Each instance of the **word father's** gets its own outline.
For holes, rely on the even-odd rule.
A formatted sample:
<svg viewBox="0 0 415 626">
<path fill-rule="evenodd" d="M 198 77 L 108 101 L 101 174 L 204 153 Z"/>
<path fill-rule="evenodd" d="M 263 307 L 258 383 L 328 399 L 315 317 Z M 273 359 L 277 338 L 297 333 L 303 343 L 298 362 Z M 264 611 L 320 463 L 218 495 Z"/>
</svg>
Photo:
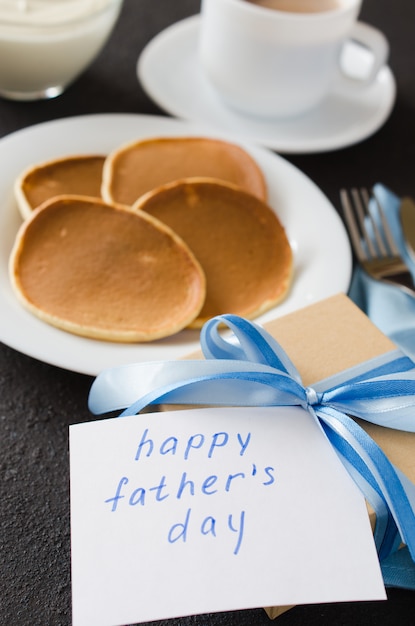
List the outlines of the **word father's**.
<svg viewBox="0 0 415 626">
<path fill-rule="evenodd" d="M 167 501 L 182 501 L 187 503 L 181 521 L 170 526 L 166 534 L 167 541 L 172 544 L 180 540 L 185 543 L 193 533 L 214 537 L 225 531 L 235 534 L 234 555 L 238 554 L 242 544 L 245 526 L 245 512 L 243 508 L 238 514 L 226 513 L 224 522 L 217 516 L 201 514 L 199 521 L 193 519 L 197 514 L 197 501 L 218 494 L 231 494 L 233 502 L 238 502 L 238 494 L 244 493 L 244 487 L 253 481 L 259 487 L 269 487 L 275 483 L 275 468 L 271 466 L 259 467 L 249 456 L 249 446 L 251 442 L 251 433 L 231 435 L 226 432 L 215 432 L 209 435 L 197 433 L 183 439 L 176 436 L 170 436 L 158 441 L 146 427 L 136 448 L 134 461 L 140 463 L 140 470 L 144 469 L 143 463 L 152 463 L 159 466 L 161 459 L 177 460 L 177 464 L 164 462 L 164 472 L 157 481 L 142 485 L 132 484 L 132 479 L 126 475 L 121 477 L 113 495 L 104 501 L 111 506 L 112 514 L 126 507 L 143 507 L 147 505 Z M 200 479 L 200 472 L 196 471 L 202 461 L 215 471 Z M 174 471 L 178 462 L 188 464 L 188 469 L 178 473 Z M 235 463 L 239 460 L 238 471 L 226 471 L 230 461 Z M 140 476 L 146 476 L 145 472 L 139 471 Z M 187 505 L 190 499 L 193 506 Z M 169 477 L 168 471 L 175 477 Z"/>
</svg>

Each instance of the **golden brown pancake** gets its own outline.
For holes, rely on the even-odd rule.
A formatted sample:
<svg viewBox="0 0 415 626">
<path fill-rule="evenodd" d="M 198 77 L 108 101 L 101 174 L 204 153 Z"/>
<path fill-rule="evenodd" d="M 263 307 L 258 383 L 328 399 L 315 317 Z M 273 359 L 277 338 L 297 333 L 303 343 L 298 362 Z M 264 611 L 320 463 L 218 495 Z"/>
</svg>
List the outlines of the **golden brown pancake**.
<svg viewBox="0 0 415 626">
<path fill-rule="evenodd" d="M 263 173 L 253 158 L 242 148 L 228 142 L 208 138 L 192 137 L 165 137 L 136 141 L 120 147 L 108 155 L 104 167 L 103 175 L 102 196 L 106 201 L 132 205 L 144 193 L 175 180 L 191 177 L 210 177 L 230 182 L 262 199 L 266 199 L 267 191 Z"/>
<path fill-rule="evenodd" d="M 26 308 L 43 320 L 64 330 L 89 337 L 122 342 L 150 341 L 176 333 L 191 322 L 201 309 L 205 295 L 205 278 L 199 264 L 184 242 L 165 225 L 143 213 L 133 213 L 129 208 L 108 205 L 98 199 L 79 196 L 61 196 L 45 203 L 22 224 L 16 239 L 9 266 L 12 285 L 19 299 Z"/>
<path fill-rule="evenodd" d="M 200 313 L 192 323 L 192 327 L 201 327 L 206 320 L 218 314 L 233 313 L 252 319 L 273 307 L 285 297 L 290 285 L 293 264 L 292 253 L 285 231 L 273 210 L 262 201 L 232 185 L 209 179 L 188 179 L 166 185 L 145 195 L 133 206 L 133 210 L 145 212 L 162 221 L 175 231 L 188 245 L 199 261 L 206 275 L 207 290 L 205 303 Z"/>
<path fill-rule="evenodd" d="M 46 201 L 59 195 L 75 194 L 101 198 L 102 172 L 106 156 L 100 155 L 76 155 L 57 159 L 31 166 L 21 173 L 15 182 L 15 195 L 21 215 L 25 219 L 30 216 L 32 211 Z"/>
</svg>

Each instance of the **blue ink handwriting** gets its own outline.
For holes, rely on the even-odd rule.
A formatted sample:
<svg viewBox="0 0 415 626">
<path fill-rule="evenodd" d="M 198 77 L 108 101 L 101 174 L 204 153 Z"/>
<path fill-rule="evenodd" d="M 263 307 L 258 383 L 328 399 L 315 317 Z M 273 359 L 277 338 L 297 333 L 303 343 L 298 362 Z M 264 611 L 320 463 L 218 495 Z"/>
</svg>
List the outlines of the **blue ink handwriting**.
<svg viewBox="0 0 415 626">
<path fill-rule="evenodd" d="M 168 542 L 174 543 L 180 540 L 186 542 L 188 537 L 190 521 L 192 514 L 192 509 L 188 508 L 184 521 L 173 525 L 168 532 Z M 224 525 L 224 530 L 228 530 L 237 534 L 236 544 L 232 554 L 238 555 L 243 539 L 245 520 L 245 511 L 241 511 L 239 519 L 239 526 L 237 526 L 232 514 L 228 514 L 227 525 Z M 207 516 L 202 521 L 199 528 L 199 532 L 205 536 L 210 535 L 216 538 L 218 532 L 222 532 L 221 526 L 217 519 L 211 516 Z M 194 522 L 193 533 L 198 531 L 197 523 Z"/>
<path fill-rule="evenodd" d="M 186 496 L 194 496 L 198 494 L 210 496 L 222 491 L 229 493 L 235 484 L 253 478 L 258 479 L 260 484 L 264 486 L 271 486 L 275 481 L 274 468 L 269 466 L 263 469 L 263 475 L 259 474 L 255 465 L 254 470 L 251 474 L 239 472 L 233 474 L 229 473 L 222 479 L 218 476 L 213 474 L 208 476 L 198 485 L 195 481 L 188 478 L 187 472 L 183 472 L 179 483 L 169 487 L 166 475 L 161 476 L 160 480 L 156 484 L 149 487 L 140 486 L 129 490 L 128 494 L 125 493 L 124 487 L 128 485 L 130 481 L 128 477 L 124 476 L 119 480 L 114 496 L 105 500 L 105 503 L 112 504 L 112 513 L 117 510 L 119 501 L 127 497 L 128 505 L 133 506 L 140 505 L 144 506 L 152 495 L 155 502 L 160 502 L 172 496 L 179 500 Z"/>
<path fill-rule="evenodd" d="M 225 432 L 218 432 L 211 435 L 209 437 L 201 433 L 192 434 L 183 444 L 176 436 L 171 436 L 156 444 L 153 438 L 148 436 L 149 430 L 147 427 L 143 433 L 135 454 L 135 460 L 138 461 L 142 458 L 150 457 L 153 453 L 157 452 L 161 455 L 182 455 L 186 461 L 197 450 L 201 450 L 207 454 L 207 458 L 212 458 L 214 454 L 218 449 L 236 445 L 240 457 L 244 455 L 251 439 L 251 432 L 244 436 L 239 433 L 236 436 L 236 442 L 231 440 L 229 434 Z"/>
</svg>

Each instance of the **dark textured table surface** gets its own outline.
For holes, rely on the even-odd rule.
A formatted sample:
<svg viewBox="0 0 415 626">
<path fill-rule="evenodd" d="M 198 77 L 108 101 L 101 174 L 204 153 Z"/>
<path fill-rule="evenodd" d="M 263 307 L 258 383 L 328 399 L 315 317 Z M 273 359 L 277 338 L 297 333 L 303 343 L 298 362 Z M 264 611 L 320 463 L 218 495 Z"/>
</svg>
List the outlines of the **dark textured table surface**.
<svg viewBox="0 0 415 626">
<path fill-rule="evenodd" d="M 68 424 L 92 419 L 86 404 L 92 378 L 48 365 L 17 352 L 6 345 L 0 343 L 0 483 L 1 487 L 0 624 L 9 626 L 34 625 L 66 625 L 71 623 Z M 361 18 L 383 30 L 391 45 L 390 65 L 397 82 L 397 101 L 389 120 L 375 135 L 354 146 L 322 154 L 285 156 L 318 185 L 338 207 L 338 191 L 341 186 L 370 185 L 380 180 L 399 194 L 415 194 L 415 3 L 411 0 L 365 0 Z M 94 64 L 62 96 L 50 101 L 23 103 L 0 100 L 0 136 L 43 121 L 81 114 L 103 112 L 126 112 L 152 114 L 165 114 L 145 95 L 136 78 L 136 61 L 145 44 L 155 35 L 171 23 L 198 12 L 200 0 L 126 0 L 118 25 L 109 43 Z M 384 602 L 357 603 L 295 607 L 276 620 L 282 626 L 311 625 L 409 625 L 414 623 L 415 593 L 402 590 L 388 590 L 388 600 Z M 271 623 L 262 609 L 175 619 L 162 624 L 191 625 L 261 626 Z"/>
</svg>

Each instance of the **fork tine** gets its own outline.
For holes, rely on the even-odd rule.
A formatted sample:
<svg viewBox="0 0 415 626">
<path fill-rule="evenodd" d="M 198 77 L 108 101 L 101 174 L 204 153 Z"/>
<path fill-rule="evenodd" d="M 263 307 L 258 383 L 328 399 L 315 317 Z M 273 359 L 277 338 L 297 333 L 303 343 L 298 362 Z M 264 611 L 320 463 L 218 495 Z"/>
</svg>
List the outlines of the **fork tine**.
<svg viewBox="0 0 415 626">
<path fill-rule="evenodd" d="M 388 251 L 386 248 L 384 240 L 379 228 L 378 223 L 374 215 L 371 206 L 369 191 L 365 188 L 361 188 L 360 192 L 363 203 L 364 203 L 366 215 L 370 221 L 373 234 L 379 254 L 384 257 L 388 256 Z M 379 203 L 376 203 L 377 212 L 381 220 L 382 228 L 384 225 L 384 216 Z M 372 243 L 372 248 L 370 252 L 373 258 L 379 256 Z M 369 241 L 372 241 L 372 237 L 367 232 Z M 389 243 L 387 238 L 386 241 Z"/>
<path fill-rule="evenodd" d="M 381 222 L 386 241 L 389 248 L 391 254 L 394 255 L 399 256 L 400 254 L 394 239 L 388 222 L 385 216 L 385 214 L 381 204 L 375 192 L 374 191 L 373 195 Z"/>
<path fill-rule="evenodd" d="M 377 253 L 371 235 L 368 231 L 367 225 L 368 205 L 364 201 L 364 190 L 360 195 L 358 189 L 352 187 L 351 193 L 360 227 L 362 235 L 363 235 L 370 257 L 376 257 Z M 371 222 L 372 229 L 375 235 L 376 243 L 378 243 L 377 239 L 379 234 L 376 230 L 376 224 L 374 224 L 369 213 L 369 218 Z"/>
<path fill-rule="evenodd" d="M 349 231 L 351 241 L 357 257 L 360 262 L 364 262 L 367 258 L 367 255 L 361 243 L 361 235 L 356 220 L 351 202 L 347 190 L 341 188 L 340 195 L 341 203 Z"/>
</svg>

